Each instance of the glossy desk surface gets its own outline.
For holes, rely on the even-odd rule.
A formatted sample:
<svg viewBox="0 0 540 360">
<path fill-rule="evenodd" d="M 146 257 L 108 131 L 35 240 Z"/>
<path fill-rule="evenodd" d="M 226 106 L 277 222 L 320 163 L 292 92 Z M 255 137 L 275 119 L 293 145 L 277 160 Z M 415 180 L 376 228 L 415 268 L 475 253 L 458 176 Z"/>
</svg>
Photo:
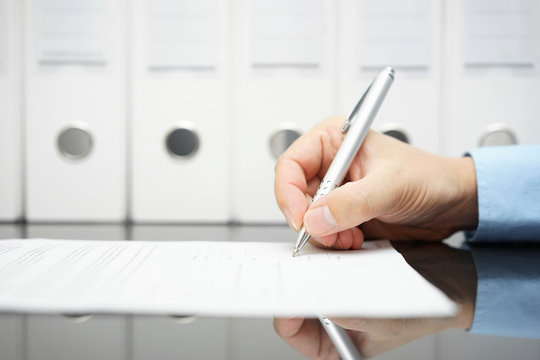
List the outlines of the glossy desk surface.
<svg viewBox="0 0 540 360">
<path fill-rule="evenodd" d="M 271 319 L 164 319 L 156 317 L 134 316 L 107 316 L 83 317 L 67 320 L 61 316 L 51 316 L 3 314 L 0 319 L 0 346 L 6 355 L 1 359 L 61 359 L 80 358 L 143 359 L 151 356 L 158 359 L 189 358 L 218 358 L 222 359 L 275 358 L 299 359 L 304 358 L 288 347 L 274 332 Z M 82 225 L 35 224 L 0 224 L 0 239 L 11 238 L 39 238 L 105 240 L 168 240 L 172 241 L 195 240 L 287 242 L 293 247 L 297 235 L 286 226 L 228 226 L 206 225 L 121 225 L 102 224 Z M 540 340 L 474 335 L 462 330 L 447 330 L 442 332 L 428 331 L 410 339 L 413 341 L 376 357 L 380 359 L 470 359 L 540 359 Z M 395 247 L 412 267 L 451 297 L 464 297 L 460 293 L 464 283 L 469 283 L 474 294 L 476 277 L 473 256 L 464 244 L 463 235 L 457 234 L 442 243 L 396 243 Z M 399 322 L 408 334 L 419 331 L 417 322 Z M 538 254 L 540 250 L 538 246 L 524 245 L 524 253 L 531 252 Z M 213 346 L 208 346 L 203 339 L 209 336 L 213 339 Z M 524 263 L 536 260 L 523 257 Z M 512 249 L 519 249 L 521 245 L 513 244 Z M 379 326 L 389 326 L 382 321 Z M 79 356 L 83 352 L 87 355 Z"/>
</svg>

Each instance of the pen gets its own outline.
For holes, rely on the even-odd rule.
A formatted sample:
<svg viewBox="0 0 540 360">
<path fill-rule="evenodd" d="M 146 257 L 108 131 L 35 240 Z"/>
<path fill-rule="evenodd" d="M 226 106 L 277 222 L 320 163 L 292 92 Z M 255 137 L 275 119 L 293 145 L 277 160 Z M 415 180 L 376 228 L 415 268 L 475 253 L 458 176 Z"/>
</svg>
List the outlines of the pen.
<svg viewBox="0 0 540 360">
<path fill-rule="evenodd" d="M 338 352 L 342 360 L 363 360 L 351 340 L 348 336 L 346 332 L 342 327 L 338 326 L 325 317 L 319 314 L 319 320 Z"/>
<path fill-rule="evenodd" d="M 326 174 L 313 197 L 312 203 L 330 191 L 340 186 L 346 175 L 352 162 L 358 151 L 394 79 L 394 71 L 391 67 L 387 67 L 378 74 L 357 103 L 342 129 L 346 134 L 341 145 Z M 336 325 L 324 316 L 319 315 L 319 320 L 334 345 L 342 360 L 361 360 L 362 358 L 344 329 Z M 298 255 L 300 251 L 309 239 L 310 235 L 303 226 L 299 233 L 293 252 L 293 257 Z"/>
<path fill-rule="evenodd" d="M 394 79 L 394 71 L 391 67 L 387 67 L 379 73 L 362 96 L 354 108 L 342 129 L 346 134 L 326 174 L 318 188 L 313 198 L 313 202 L 325 195 L 330 191 L 340 186 L 346 175 L 352 162 L 358 151 Z M 298 255 L 300 251 L 307 242 L 311 236 L 303 226 L 300 231 L 293 252 L 293 257 Z"/>
</svg>

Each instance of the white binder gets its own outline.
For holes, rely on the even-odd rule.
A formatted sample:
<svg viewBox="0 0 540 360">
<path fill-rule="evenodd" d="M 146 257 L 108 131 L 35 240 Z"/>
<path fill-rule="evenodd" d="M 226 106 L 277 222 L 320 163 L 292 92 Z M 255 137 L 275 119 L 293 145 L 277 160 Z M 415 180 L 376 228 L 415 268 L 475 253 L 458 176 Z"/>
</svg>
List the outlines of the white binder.
<svg viewBox="0 0 540 360">
<path fill-rule="evenodd" d="M 21 50 L 19 45 L 20 41 L 20 9 L 19 2 L 14 0 L 0 0 L 0 167 L 2 175 L 0 177 L 0 221 L 12 221 L 21 217 L 22 213 L 21 174 L 21 138 L 20 129 L 21 121 L 20 76 L 20 56 Z"/>
<path fill-rule="evenodd" d="M 540 4 L 535 0 L 507 0 L 487 1 L 472 0 L 448 2 L 446 12 L 448 55 L 446 76 L 447 90 L 445 101 L 442 135 L 444 143 L 444 153 L 448 155 L 459 156 L 469 149 L 479 146 L 534 143 L 540 142 L 540 123 L 538 119 L 540 104 L 538 97 L 540 90 Z"/>
<path fill-rule="evenodd" d="M 26 200 L 27 218 L 31 221 L 119 221 L 125 219 L 126 207 L 126 108 L 126 22 L 127 0 L 108 1 L 104 0 L 25 0 L 25 31 L 26 169 Z"/>
<path fill-rule="evenodd" d="M 226 0 L 182 0 L 174 2 L 166 0 L 135 0 L 133 4 L 133 50 L 131 126 L 132 141 L 131 148 L 132 175 L 131 182 L 131 217 L 138 222 L 227 222 L 229 214 L 229 129 L 230 105 L 229 36 L 228 9 Z"/>
<path fill-rule="evenodd" d="M 334 68 L 335 2 L 327 0 L 236 0 L 234 4 L 234 30 L 235 58 L 233 62 L 234 84 L 234 94 L 232 134 L 232 217 L 235 222 L 284 222 L 284 218 L 276 204 L 273 188 L 274 168 L 276 158 L 296 134 L 305 132 L 325 118 L 333 114 L 335 109 Z"/>
<path fill-rule="evenodd" d="M 25 318 L 24 329 L 25 359 L 36 360 L 71 359 L 75 358 L 83 360 L 102 359 L 125 359 L 129 357 L 129 351 L 126 345 L 129 339 L 128 330 L 129 323 L 126 316 L 112 315 L 91 315 L 79 314 L 69 315 L 29 315 Z"/>
<path fill-rule="evenodd" d="M 441 55 L 441 0 L 416 0 L 404 2 L 397 0 L 380 1 L 376 0 L 343 0 L 339 15 L 340 23 L 338 38 L 341 45 L 338 57 L 338 113 L 348 116 L 350 112 L 377 72 L 386 66 L 392 66 L 396 69 L 395 80 L 373 124 L 375 130 L 391 134 L 414 145 L 433 152 L 439 152 L 439 130 Z"/>
<path fill-rule="evenodd" d="M 0 317 L 0 333 L 2 333 L 2 337 L 0 337 L 0 345 L 2 348 L 2 356 L 8 359 L 22 359 L 24 352 L 24 325 L 25 319 L 24 315 L 18 314 L 2 314 Z"/>
</svg>

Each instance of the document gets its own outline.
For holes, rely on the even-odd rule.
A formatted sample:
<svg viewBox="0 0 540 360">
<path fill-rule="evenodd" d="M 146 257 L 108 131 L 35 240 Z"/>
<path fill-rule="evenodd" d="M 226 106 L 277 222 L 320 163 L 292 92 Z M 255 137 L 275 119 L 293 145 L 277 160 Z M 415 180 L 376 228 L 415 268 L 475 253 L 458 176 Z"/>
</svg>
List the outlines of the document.
<svg viewBox="0 0 540 360">
<path fill-rule="evenodd" d="M 87 313 L 196 315 L 211 316 L 315 316 L 320 313 L 329 316 L 390 317 L 449 316 L 455 313 L 456 305 L 409 266 L 388 241 L 366 242 L 360 251 L 333 251 L 306 246 L 301 255 L 293 258 L 291 254 L 292 244 L 285 243 L 239 242 L 220 242 L 92 241 L 29 239 L 0 240 L 0 312 L 83 314 Z"/>
</svg>

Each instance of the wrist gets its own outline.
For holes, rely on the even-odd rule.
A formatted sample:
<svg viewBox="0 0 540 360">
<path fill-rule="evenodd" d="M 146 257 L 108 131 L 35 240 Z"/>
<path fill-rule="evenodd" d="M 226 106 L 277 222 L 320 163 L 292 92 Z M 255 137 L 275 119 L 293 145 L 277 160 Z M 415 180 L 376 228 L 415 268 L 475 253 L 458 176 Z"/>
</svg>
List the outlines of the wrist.
<svg viewBox="0 0 540 360">
<path fill-rule="evenodd" d="M 456 250 L 455 265 L 454 271 L 456 284 L 456 290 L 452 297 L 455 302 L 460 306 L 459 312 L 455 322 L 454 327 L 469 330 L 472 326 L 474 315 L 476 302 L 477 280 L 477 271 L 470 251 Z"/>
<path fill-rule="evenodd" d="M 456 315 L 448 319 L 447 327 L 468 330 L 472 327 L 474 316 L 476 302 L 477 280 L 477 271 L 470 251 L 451 248 L 447 247 L 435 255 L 439 257 L 436 268 L 433 270 L 437 280 L 436 284 L 458 307 L 458 311 Z"/>
<path fill-rule="evenodd" d="M 457 195 L 455 199 L 454 212 L 455 217 L 454 221 L 456 230 L 475 229 L 478 224 L 478 210 L 477 189 L 476 176 L 473 159 L 467 156 L 467 157 L 451 159 L 452 163 L 452 170 L 455 174 L 455 179 L 457 187 Z"/>
</svg>

